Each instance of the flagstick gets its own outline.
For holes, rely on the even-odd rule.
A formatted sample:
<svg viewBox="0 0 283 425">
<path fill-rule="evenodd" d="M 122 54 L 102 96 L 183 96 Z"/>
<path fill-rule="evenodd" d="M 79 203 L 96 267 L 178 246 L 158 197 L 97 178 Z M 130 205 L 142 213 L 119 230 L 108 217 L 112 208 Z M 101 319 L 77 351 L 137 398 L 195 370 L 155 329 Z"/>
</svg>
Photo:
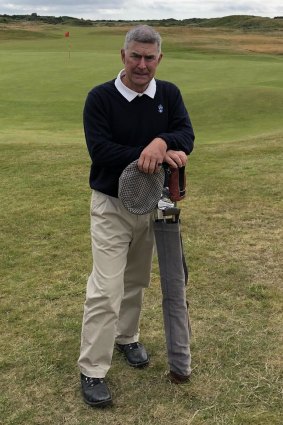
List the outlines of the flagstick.
<svg viewBox="0 0 283 425">
<path fill-rule="evenodd" d="M 70 61 L 71 53 L 71 43 L 69 43 L 68 47 L 69 46 L 68 56 Z M 68 31 L 66 32 L 65 33 L 65 37 L 69 38 L 70 34 L 70 32 Z"/>
</svg>

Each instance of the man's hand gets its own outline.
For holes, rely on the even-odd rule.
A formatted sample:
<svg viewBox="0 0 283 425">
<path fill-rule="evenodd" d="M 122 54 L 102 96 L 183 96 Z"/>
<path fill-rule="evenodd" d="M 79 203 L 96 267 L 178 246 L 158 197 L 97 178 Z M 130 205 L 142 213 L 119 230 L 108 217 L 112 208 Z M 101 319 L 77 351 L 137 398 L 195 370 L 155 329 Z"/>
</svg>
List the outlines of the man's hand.
<svg viewBox="0 0 283 425">
<path fill-rule="evenodd" d="M 166 156 L 167 144 L 163 139 L 159 138 L 155 138 L 151 143 L 149 143 L 141 153 L 138 162 L 138 167 L 141 172 L 152 174 L 159 171 L 162 164 Z"/>
<path fill-rule="evenodd" d="M 165 162 L 174 168 L 179 168 L 185 166 L 187 161 L 187 155 L 184 153 L 186 152 L 180 151 L 168 150 L 163 160 Z"/>
</svg>

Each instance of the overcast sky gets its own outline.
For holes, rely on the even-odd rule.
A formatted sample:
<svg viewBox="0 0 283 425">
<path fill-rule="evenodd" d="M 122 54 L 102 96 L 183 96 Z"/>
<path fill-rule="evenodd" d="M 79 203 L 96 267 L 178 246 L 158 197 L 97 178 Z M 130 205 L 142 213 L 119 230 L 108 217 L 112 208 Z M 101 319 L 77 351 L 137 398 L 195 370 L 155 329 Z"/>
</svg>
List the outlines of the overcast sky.
<svg viewBox="0 0 283 425">
<path fill-rule="evenodd" d="M 272 17 L 283 15 L 283 0 L 172 0 L 20 0 L 16 1 L 10 0 L 0 0 L 0 14 L 26 14 L 37 13 L 38 15 L 67 16 L 94 20 L 101 19 L 123 20 L 148 19 L 162 19 L 173 18 L 178 19 L 219 17 L 238 14 Z"/>
</svg>

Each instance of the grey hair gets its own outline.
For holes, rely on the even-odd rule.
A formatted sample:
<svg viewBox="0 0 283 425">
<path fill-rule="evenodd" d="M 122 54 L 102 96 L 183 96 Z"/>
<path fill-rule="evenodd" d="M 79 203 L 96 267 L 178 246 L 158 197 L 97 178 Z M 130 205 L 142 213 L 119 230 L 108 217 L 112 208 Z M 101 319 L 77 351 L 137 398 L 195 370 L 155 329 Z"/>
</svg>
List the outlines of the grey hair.
<svg viewBox="0 0 283 425">
<path fill-rule="evenodd" d="M 128 47 L 130 42 L 134 41 L 137 42 L 144 43 L 157 44 L 158 51 L 160 54 L 161 50 L 161 46 L 162 40 L 160 34 L 153 28 L 147 25 L 138 25 L 128 31 L 125 38 L 124 47 L 125 51 Z"/>
</svg>

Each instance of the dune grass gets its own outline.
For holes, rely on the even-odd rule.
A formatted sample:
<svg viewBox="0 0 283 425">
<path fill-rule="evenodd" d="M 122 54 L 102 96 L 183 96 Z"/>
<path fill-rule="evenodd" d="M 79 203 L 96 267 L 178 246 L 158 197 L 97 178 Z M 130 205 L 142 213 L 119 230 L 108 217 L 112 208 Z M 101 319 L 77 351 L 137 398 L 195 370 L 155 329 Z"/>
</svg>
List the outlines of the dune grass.
<svg viewBox="0 0 283 425">
<path fill-rule="evenodd" d="M 173 386 L 165 380 L 167 365 L 162 319 L 158 270 L 155 258 L 152 274 L 152 285 L 146 292 L 141 327 L 142 340 L 151 354 L 151 367 L 141 371 L 129 369 L 116 351 L 108 378 L 115 404 L 112 409 L 100 411 L 89 408 L 81 400 L 77 365 L 82 313 L 86 282 L 91 266 L 88 213 L 90 192 L 88 186 L 89 159 L 85 148 L 81 122 L 81 112 L 86 92 L 96 83 L 115 76 L 121 66 L 117 54 L 124 29 L 109 30 L 108 39 L 103 28 L 96 33 L 97 50 L 89 41 L 87 29 L 76 28 L 78 50 L 73 46 L 70 60 L 60 37 L 60 27 L 49 28 L 50 37 L 19 39 L 6 37 L 1 46 L 1 128 L 0 132 L 1 212 L 1 319 L 2 339 L 1 362 L 1 422 L 8 425 L 67 424 L 71 425 L 174 424 L 183 425 L 236 424 L 279 425 L 283 422 L 282 411 L 282 267 L 279 259 L 282 254 L 282 129 L 282 58 L 275 56 L 183 51 L 177 44 L 174 51 L 169 48 L 159 71 L 159 77 L 173 80 L 180 86 L 192 117 L 197 137 L 196 148 L 188 163 L 188 197 L 182 204 L 182 224 L 184 245 L 190 268 L 188 294 L 193 331 L 192 349 L 193 375 L 189 385 Z"/>
</svg>

